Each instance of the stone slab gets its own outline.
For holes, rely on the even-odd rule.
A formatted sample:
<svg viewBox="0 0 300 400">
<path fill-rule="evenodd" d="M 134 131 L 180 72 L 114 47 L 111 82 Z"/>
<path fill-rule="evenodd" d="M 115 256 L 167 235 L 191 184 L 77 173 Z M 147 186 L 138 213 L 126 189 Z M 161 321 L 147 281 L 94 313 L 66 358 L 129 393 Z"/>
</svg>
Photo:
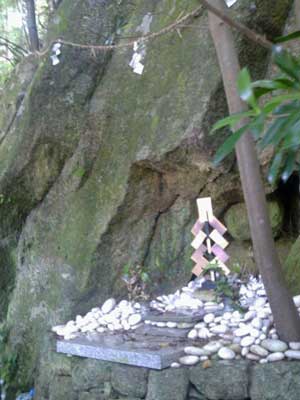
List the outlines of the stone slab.
<svg viewBox="0 0 300 400">
<path fill-rule="evenodd" d="M 71 340 L 57 340 L 56 345 L 57 352 L 82 357 L 114 362 L 159 370 L 169 367 L 171 363 L 178 360 L 184 353 L 184 343 L 171 345 L 169 342 L 156 341 L 156 343 L 151 345 L 147 339 L 143 341 L 132 341 L 124 339 L 123 335 L 115 336 L 104 336 L 99 334 L 91 337 L 81 336 Z"/>
<path fill-rule="evenodd" d="M 143 325 L 136 330 L 136 334 L 140 335 L 159 336 L 173 338 L 186 338 L 189 332 L 192 328 L 184 329 L 185 328 L 180 329 L 176 328 L 162 328 L 149 325 Z"/>
<path fill-rule="evenodd" d="M 151 311 L 145 315 L 143 319 L 146 320 L 154 321 L 159 322 L 166 322 L 189 323 L 196 323 L 202 320 L 205 314 L 206 313 L 202 310 L 198 312 L 189 311 L 173 312 L 168 312 L 160 313 L 156 311 Z"/>
</svg>

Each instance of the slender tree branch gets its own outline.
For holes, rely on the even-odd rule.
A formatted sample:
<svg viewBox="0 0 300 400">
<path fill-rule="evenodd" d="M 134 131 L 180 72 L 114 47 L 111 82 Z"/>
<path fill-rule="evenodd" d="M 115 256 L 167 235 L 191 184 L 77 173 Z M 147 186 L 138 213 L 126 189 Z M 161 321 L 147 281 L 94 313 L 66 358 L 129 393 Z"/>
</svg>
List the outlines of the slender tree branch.
<svg viewBox="0 0 300 400">
<path fill-rule="evenodd" d="M 227 11 L 218 9 L 212 5 L 209 1 L 205 0 L 199 0 L 202 5 L 209 11 L 213 14 L 218 17 L 229 26 L 234 28 L 240 32 L 251 40 L 264 47 L 268 49 L 272 48 L 273 43 L 263 36 L 257 33 L 230 17 Z"/>
<path fill-rule="evenodd" d="M 5 41 L 7 44 L 11 46 L 17 50 L 21 53 L 26 54 L 28 54 L 28 51 L 19 45 L 17 43 L 13 42 L 7 38 L 0 35 L 0 40 Z"/>
<path fill-rule="evenodd" d="M 14 57 L 15 58 L 18 60 L 19 59 L 23 57 L 24 55 L 24 54 L 17 51 L 16 50 L 15 48 L 11 47 L 8 43 L 4 42 L 1 41 L 1 38 L 0 41 L 0 46 L 6 47 L 5 48 L 9 51 L 10 51 Z"/>
<path fill-rule="evenodd" d="M 7 61 L 13 66 L 15 65 L 13 61 L 8 57 L 2 54 L 0 54 L 0 60 L 1 58 Z"/>
</svg>

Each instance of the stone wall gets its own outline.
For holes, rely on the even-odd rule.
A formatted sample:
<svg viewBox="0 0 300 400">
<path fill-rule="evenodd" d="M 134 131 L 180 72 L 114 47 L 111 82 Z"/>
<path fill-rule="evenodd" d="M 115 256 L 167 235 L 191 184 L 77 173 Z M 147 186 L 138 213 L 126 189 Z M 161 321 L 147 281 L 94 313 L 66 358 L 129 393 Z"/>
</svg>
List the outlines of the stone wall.
<svg viewBox="0 0 300 400">
<path fill-rule="evenodd" d="M 44 377 L 41 376 L 38 386 L 37 399 L 42 400 L 139 400 L 143 399 L 148 400 L 300 400 L 300 362 L 278 362 L 261 365 L 242 360 L 232 362 L 228 361 L 213 361 L 210 367 L 205 368 L 205 364 L 194 367 L 176 369 L 170 368 L 161 371 L 151 370 L 95 360 L 70 357 L 52 353 L 52 365 L 48 364 L 48 370 L 44 369 Z"/>
</svg>

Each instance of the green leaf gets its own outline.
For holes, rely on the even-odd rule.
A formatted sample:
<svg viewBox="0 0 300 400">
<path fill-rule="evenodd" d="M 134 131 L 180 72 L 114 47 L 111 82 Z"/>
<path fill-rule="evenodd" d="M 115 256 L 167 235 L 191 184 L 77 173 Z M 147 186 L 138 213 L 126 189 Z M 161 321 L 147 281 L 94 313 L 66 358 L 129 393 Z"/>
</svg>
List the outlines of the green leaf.
<svg viewBox="0 0 300 400">
<path fill-rule="evenodd" d="M 268 102 L 265 104 L 262 110 L 263 113 L 267 114 L 271 112 L 278 106 L 285 101 L 294 100 L 299 100 L 300 98 L 300 93 L 291 93 L 293 94 L 280 95 L 273 98 Z"/>
<path fill-rule="evenodd" d="M 282 174 L 281 177 L 284 182 L 286 182 L 293 172 L 295 168 L 295 164 L 297 153 L 296 151 L 292 151 L 290 152 L 289 152 L 285 161 L 285 166 Z"/>
<path fill-rule="evenodd" d="M 279 106 L 273 111 L 273 115 L 283 115 L 288 114 L 292 112 L 294 112 L 300 109 L 300 106 L 299 101 L 293 100 L 295 101 L 293 101 L 289 103 L 285 103 Z"/>
<path fill-rule="evenodd" d="M 278 46 L 274 46 L 273 51 L 273 60 L 276 65 L 283 71 L 288 75 L 297 81 L 300 82 L 300 66 L 297 59 L 290 54 L 290 53 Z"/>
<path fill-rule="evenodd" d="M 293 148 L 295 151 L 300 144 L 300 121 L 298 118 L 294 123 L 289 126 L 289 128 L 285 135 L 284 140 L 283 140 L 281 149 L 283 150 L 285 149 L 289 149 Z"/>
<path fill-rule="evenodd" d="M 249 130 L 250 130 L 255 140 L 256 140 L 260 137 L 264 130 L 265 120 L 266 118 L 264 114 L 262 113 L 252 121 L 249 126 Z"/>
<path fill-rule="evenodd" d="M 212 134 L 217 130 L 229 125 L 233 128 L 234 124 L 241 120 L 243 118 L 251 117 L 256 115 L 256 112 L 252 110 L 248 110 L 250 111 L 233 114 L 218 121 L 214 124 L 210 133 L 211 134 Z"/>
<path fill-rule="evenodd" d="M 252 88 L 262 88 L 275 90 L 278 89 L 286 89 L 290 87 L 291 86 L 286 83 L 290 82 L 292 82 L 287 79 L 286 80 L 280 79 L 282 80 L 259 80 L 252 83 Z"/>
<path fill-rule="evenodd" d="M 258 104 L 257 104 L 252 87 L 251 78 L 247 68 L 243 68 L 239 73 L 237 83 L 238 91 L 241 99 L 250 105 L 253 109 L 258 110 L 259 110 Z"/>
<path fill-rule="evenodd" d="M 277 79 L 269 80 L 259 80 L 252 83 L 252 87 L 256 98 L 257 99 L 262 96 L 275 90 L 289 90 L 293 88 L 297 89 L 297 87 L 295 87 L 295 81 L 285 78 L 275 78 Z"/>
<path fill-rule="evenodd" d="M 215 165 L 219 164 L 227 155 L 231 153 L 231 152 L 234 148 L 237 142 L 241 137 L 247 130 L 249 128 L 249 124 L 247 124 L 235 132 L 231 134 L 219 148 L 215 156 L 213 161 Z"/>
<path fill-rule="evenodd" d="M 277 37 L 274 39 L 273 40 L 274 43 L 281 43 L 300 38 L 300 31 L 295 31 L 290 34 L 282 36 Z"/>
<path fill-rule="evenodd" d="M 287 118 L 283 117 L 275 120 L 268 128 L 263 137 L 261 142 L 259 143 L 259 147 L 262 148 L 266 147 L 267 145 L 274 144 L 274 138 L 277 138 L 279 134 L 280 135 L 284 136 L 284 126 L 286 123 L 286 119 Z"/>
<path fill-rule="evenodd" d="M 300 116 L 298 112 L 294 112 L 287 117 L 280 117 L 273 122 L 269 127 L 264 136 L 260 144 L 260 147 L 263 148 L 271 144 L 275 146 L 280 142 L 295 123 L 299 120 Z"/>
<path fill-rule="evenodd" d="M 282 163 L 283 158 L 283 154 L 282 152 L 278 152 L 273 159 L 272 164 L 269 171 L 268 177 L 268 181 L 272 184 L 275 182 L 278 177 L 280 168 Z"/>
</svg>

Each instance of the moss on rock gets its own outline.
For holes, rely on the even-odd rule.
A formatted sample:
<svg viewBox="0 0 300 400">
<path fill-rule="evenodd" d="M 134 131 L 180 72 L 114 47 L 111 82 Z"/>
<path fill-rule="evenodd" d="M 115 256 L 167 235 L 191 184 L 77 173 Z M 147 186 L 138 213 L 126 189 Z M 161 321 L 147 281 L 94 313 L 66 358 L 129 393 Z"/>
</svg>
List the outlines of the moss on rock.
<svg viewBox="0 0 300 400">
<path fill-rule="evenodd" d="M 225 221 L 228 231 L 232 237 L 236 240 L 241 241 L 246 241 L 251 239 L 250 230 L 248 220 L 247 212 L 245 203 L 238 203 L 229 208 L 224 217 Z M 273 200 L 267 202 L 269 215 L 273 236 L 274 237 L 279 236 L 282 226 L 283 222 L 283 209 L 278 201 Z"/>
</svg>

